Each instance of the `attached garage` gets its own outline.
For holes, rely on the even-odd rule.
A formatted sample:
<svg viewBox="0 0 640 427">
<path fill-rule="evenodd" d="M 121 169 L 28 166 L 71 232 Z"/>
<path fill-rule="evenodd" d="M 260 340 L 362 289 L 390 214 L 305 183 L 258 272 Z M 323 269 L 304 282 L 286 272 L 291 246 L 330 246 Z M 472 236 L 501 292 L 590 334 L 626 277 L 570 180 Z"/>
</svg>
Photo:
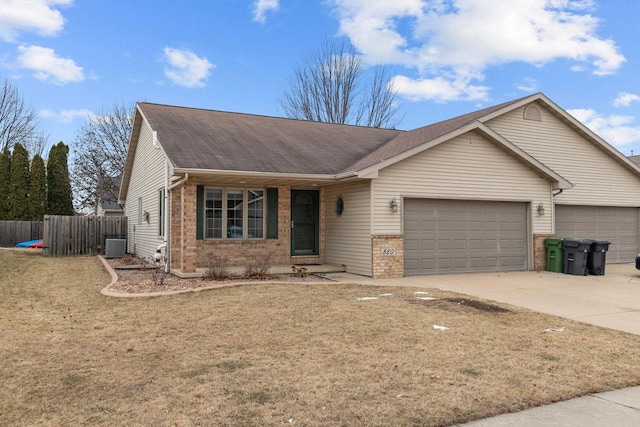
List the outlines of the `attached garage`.
<svg viewBox="0 0 640 427">
<path fill-rule="evenodd" d="M 471 272 L 527 270 L 528 266 L 527 213 L 528 203 L 419 199 L 404 199 L 404 275 L 411 275 Z"/>
<path fill-rule="evenodd" d="M 607 263 L 622 263 L 633 262 L 638 252 L 639 244 L 639 225 L 640 217 L 638 208 L 627 207 L 578 206 L 568 205 L 556 205 L 556 236 L 561 237 L 589 238 L 601 240 L 607 240 L 611 242 L 607 256 Z"/>
</svg>

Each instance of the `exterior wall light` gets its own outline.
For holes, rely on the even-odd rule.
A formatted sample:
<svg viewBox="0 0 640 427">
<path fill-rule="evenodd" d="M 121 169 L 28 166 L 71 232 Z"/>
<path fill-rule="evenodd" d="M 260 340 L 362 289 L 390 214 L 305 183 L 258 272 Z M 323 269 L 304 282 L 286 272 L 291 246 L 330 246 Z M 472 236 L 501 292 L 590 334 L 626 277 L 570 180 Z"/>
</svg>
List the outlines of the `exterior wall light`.
<svg viewBox="0 0 640 427">
<path fill-rule="evenodd" d="M 389 206 L 392 212 L 397 212 L 399 207 L 399 205 L 396 197 L 393 197 L 390 202 Z"/>
<path fill-rule="evenodd" d="M 538 215 L 543 216 L 545 212 L 545 210 L 544 206 L 542 202 L 540 202 L 537 206 L 536 208 Z"/>
</svg>

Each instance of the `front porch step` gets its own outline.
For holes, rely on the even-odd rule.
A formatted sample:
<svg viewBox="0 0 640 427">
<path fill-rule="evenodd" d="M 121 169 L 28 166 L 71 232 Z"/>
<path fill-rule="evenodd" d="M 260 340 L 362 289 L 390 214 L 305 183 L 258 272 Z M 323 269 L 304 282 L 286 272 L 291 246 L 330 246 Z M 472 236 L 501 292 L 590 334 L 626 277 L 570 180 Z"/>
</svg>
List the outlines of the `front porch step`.
<svg viewBox="0 0 640 427">
<path fill-rule="evenodd" d="M 321 264 L 317 265 L 293 265 L 298 268 L 307 268 L 307 274 L 341 273 L 346 271 L 346 266 L 342 265 Z M 204 276 L 206 272 L 206 268 L 198 268 L 195 272 L 185 273 L 178 269 L 172 269 L 171 273 L 180 278 L 199 278 Z M 275 275 L 288 274 L 293 274 L 292 265 L 277 265 L 271 267 L 269 270 L 269 274 Z M 230 267 L 229 272 L 233 275 L 241 275 L 244 271 L 244 267 Z"/>
</svg>

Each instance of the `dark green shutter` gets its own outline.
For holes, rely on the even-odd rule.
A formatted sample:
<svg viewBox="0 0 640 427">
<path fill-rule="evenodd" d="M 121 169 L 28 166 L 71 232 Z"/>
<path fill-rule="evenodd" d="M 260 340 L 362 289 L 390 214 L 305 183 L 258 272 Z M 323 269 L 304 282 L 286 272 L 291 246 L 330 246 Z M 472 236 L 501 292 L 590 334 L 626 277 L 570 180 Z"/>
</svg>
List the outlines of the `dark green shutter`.
<svg viewBox="0 0 640 427">
<path fill-rule="evenodd" d="M 196 205 L 197 210 L 196 215 L 196 240 L 203 240 L 204 224 L 204 207 L 205 203 L 204 186 L 202 185 L 197 185 L 196 201 Z"/>
<path fill-rule="evenodd" d="M 278 239 L 278 188 L 267 188 L 267 234 L 266 232 L 267 239 Z"/>
</svg>

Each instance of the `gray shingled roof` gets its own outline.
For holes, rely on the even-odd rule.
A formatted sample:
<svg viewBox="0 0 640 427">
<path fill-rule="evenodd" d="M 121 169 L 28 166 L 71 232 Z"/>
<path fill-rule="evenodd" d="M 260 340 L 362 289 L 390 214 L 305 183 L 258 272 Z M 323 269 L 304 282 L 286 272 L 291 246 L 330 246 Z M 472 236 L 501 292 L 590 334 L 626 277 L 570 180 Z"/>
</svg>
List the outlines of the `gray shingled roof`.
<svg viewBox="0 0 640 427">
<path fill-rule="evenodd" d="M 358 171 L 449 133 L 485 116 L 520 101 L 518 99 L 410 131 L 404 131 L 322 123 L 290 119 L 145 103 L 140 103 L 139 107 L 153 130 L 157 131 L 159 141 L 175 168 L 188 169 L 219 170 L 301 174 L 336 174 Z"/>
<path fill-rule="evenodd" d="M 153 130 L 157 131 L 159 141 L 175 168 L 310 174 L 338 174 L 348 170 L 350 166 L 403 131 L 389 130 L 343 125 L 339 125 L 245 114 L 141 103 L 140 108 Z"/>
<path fill-rule="evenodd" d="M 639 166 L 640 166 L 640 155 L 631 155 L 633 156 L 628 156 L 627 158 L 634 163 Z"/>
</svg>

